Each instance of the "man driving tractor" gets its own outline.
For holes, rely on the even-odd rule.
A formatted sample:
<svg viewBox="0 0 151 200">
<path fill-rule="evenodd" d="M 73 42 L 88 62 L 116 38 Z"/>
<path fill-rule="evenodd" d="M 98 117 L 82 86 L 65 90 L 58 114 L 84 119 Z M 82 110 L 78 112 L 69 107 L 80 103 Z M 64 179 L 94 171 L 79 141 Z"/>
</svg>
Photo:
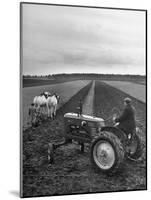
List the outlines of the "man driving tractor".
<svg viewBox="0 0 151 200">
<path fill-rule="evenodd" d="M 131 99 L 127 97 L 127 98 L 124 99 L 124 105 L 125 107 L 122 113 L 119 117 L 115 117 L 114 120 L 117 124 L 118 121 L 119 123 L 117 126 L 117 127 L 125 132 L 128 137 L 130 133 L 131 137 L 136 127 L 135 120 L 135 110 L 133 106 L 131 104 Z"/>
</svg>

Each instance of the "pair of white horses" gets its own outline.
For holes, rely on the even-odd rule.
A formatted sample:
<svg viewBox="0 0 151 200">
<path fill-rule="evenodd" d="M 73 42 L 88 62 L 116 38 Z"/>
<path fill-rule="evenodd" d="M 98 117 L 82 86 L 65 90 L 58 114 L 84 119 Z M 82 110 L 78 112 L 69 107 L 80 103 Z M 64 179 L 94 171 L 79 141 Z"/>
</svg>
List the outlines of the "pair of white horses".
<svg viewBox="0 0 151 200">
<path fill-rule="evenodd" d="M 44 113 L 46 113 L 48 117 L 54 118 L 56 116 L 56 112 L 60 97 L 56 93 L 52 94 L 49 92 L 44 92 L 39 95 L 41 96 L 35 96 L 33 102 L 36 108 L 39 109 L 40 113 L 46 114 Z"/>
</svg>

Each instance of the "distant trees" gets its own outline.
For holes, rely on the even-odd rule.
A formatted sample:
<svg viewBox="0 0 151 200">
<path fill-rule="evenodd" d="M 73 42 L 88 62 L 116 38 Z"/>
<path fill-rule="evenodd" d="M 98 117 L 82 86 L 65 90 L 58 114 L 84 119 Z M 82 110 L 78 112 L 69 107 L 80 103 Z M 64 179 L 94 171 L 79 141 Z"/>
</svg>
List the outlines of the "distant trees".
<svg viewBox="0 0 151 200">
<path fill-rule="evenodd" d="M 94 80 L 92 79 L 99 80 L 121 80 L 125 81 L 129 80 L 130 81 L 134 81 L 138 80 L 142 81 L 146 80 L 146 76 L 140 75 L 132 75 L 128 74 L 124 75 L 118 74 L 103 74 L 87 73 L 73 73 L 69 74 L 64 73 L 60 74 L 55 74 L 43 75 L 37 76 L 39 75 L 23 75 L 24 80 L 26 78 L 41 78 L 39 79 L 44 78 L 53 80 L 56 79 L 69 79 L 74 80 L 85 79 Z"/>
</svg>

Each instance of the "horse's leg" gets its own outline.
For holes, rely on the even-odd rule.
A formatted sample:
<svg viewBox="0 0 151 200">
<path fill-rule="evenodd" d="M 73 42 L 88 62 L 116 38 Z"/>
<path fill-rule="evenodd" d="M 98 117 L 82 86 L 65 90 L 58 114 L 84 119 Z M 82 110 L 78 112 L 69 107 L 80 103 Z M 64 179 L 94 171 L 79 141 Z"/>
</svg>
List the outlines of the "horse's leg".
<svg viewBox="0 0 151 200">
<path fill-rule="evenodd" d="M 43 114 L 42 108 L 43 107 L 39 106 L 40 113 Z"/>
<path fill-rule="evenodd" d="M 48 107 L 48 115 L 50 119 L 51 117 L 51 109 L 52 108 Z"/>
<path fill-rule="evenodd" d="M 42 116 L 43 114 L 43 110 L 41 105 L 40 104 L 39 109 Z"/>
<path fill-rule="evenodd" d="M 45 106 L 43 104 L 42 108 L 43 118 L 46 119 Z"/>
<path fill-rule="evenodd" d="M 43 107 L 42 105 L 41 110 L 41 111 L 44 116 L 44 112 Z"/>
<path fill-rule="evenodd" d="M 48 117 L 49 117 L 48 114 L 49 116 L 48 110 L 49 112 L 49 108 L 46 104 L 45 108 L 45 112 Z"/>
<path fill-rule="evenodd" d="M 45 105 L 43 105 L 43 110 L 44 116 L 46 116 Z"/>
<path fill-rule="evenodd" d="M 50 117 L 50 112 L 49 105 L 46 106 L 47 112 L 46 110 L 48 118 Z"/>
<path fill-rule="evenodd" d="M 47 109 L 45 104 L 44 106 L 44 112 L 46 116 L 47 114 Z"/>
<path fill-rule="evenodd" d="M 53 118 L 55 118 L 56 114 L 56 106 L 54 106 L 53 109 Z"/>
<path fill-rule="evenodd" d="M 53 120 L 53 107 L 51 105 L 51 117 Z"/>
<path fill-rule="evenodd" d="M 44 117 L 46 115 L 45 110 L 45 106 L 43 104 L 43 111 Z"/>
<path fill-rule="evenodd" d="M 57 106 L 57 104 L 54 109 L 54 114 L 56 117 Z"/>
<path fill-rule="evenodd" d="M 53 113 L 52 111 L 53 115 L 53 120 L 55 117 L 55 107 L 53 105 Z"/>
</svg>

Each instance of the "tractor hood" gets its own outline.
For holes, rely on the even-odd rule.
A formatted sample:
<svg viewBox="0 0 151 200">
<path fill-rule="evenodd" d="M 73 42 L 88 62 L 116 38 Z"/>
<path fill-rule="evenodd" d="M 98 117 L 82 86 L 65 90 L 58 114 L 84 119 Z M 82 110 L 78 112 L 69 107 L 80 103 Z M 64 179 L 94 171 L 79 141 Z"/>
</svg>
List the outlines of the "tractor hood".
<svg viewBox="0 0 151 200">
<path fill-rule="evenodd" d="M 66 113 L 64 116 L 64 118 L 66 118 L 70 119 L 68 118 L 77 119 L 84 121 L 92 122 L 93 124 L 93 122 L 99 124 L 100 124 L 101 127 L 104 126 L 104 119 L 88 115 L 83 114 L 81 115 L 80 115 L 76 113 Z"/>
</svg>

